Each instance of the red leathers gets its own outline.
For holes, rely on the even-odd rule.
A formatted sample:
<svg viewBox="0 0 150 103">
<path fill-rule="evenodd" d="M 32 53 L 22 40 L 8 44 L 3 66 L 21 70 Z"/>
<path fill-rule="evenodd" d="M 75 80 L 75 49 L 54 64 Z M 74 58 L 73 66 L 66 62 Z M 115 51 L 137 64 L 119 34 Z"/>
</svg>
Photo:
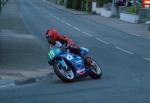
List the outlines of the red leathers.
<svg viewBox="0 0 150 103">
<path fill-rule="evenodd" d="M 80 53 L 80 47 L 73 43 L 71 39 L 68 38 L 64 35 L 59 34 L 54 28 L 50 28 L 52 29 L 48 29 L 48 31 L 46 33 L 46 37 L 49 43 L 53 45 L 55 45 L 56 41 L 58 41 L 62 43 L 64 45 L 65 44 L 71 47 L 70 50 L 72 52 L 76 54 L 81 56 Z"/>
</svg>

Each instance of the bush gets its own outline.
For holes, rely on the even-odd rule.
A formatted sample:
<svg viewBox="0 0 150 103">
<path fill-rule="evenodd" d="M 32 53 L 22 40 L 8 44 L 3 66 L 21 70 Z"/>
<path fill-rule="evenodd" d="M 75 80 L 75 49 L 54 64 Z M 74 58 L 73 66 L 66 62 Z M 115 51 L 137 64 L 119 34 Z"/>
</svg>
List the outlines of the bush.
<svg viewBox="0 0 150 103">
<path fill-rule="evenodd" d="M 72 8 L 72 0 L 67 0 L 66 7 L 68 8 Z"/>
<path fill-rule="evenodd" d="M 77 10 L 78 8 L 78 0 L 72 0 L 72 8 Z"/>
<path fill-rule="evenodd" d="M 113 1 L 111 0 L 96 0 L 97 4 L 97 7 L 101 7 L 105 4 L 110 3 Z"/>
<path fill-rule="evenodd" d="M 64 5 L 64 0 L 60 0 L 60 5 Z"/>
<path fill-rule="evenodd" d="M 139 10 L 141 7 L 139 6 L 129 6 L 131 7 L 127 7 L 126 11 L 130 13 L 137 14 L 138 14 Z"/>
</svg>

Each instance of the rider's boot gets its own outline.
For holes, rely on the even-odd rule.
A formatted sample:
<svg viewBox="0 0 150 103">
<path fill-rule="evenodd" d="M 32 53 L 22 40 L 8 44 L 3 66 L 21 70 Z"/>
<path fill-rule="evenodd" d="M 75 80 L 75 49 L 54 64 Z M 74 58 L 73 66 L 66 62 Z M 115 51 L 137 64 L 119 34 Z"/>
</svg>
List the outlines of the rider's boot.
<svg viewBox="0 0 150 103">
<path fill-rule="evenodd" d="M 92 59 L 89 57 L 84 57 L 85 66 L 88 67 L 90 67 L 92 64 Z"/>
</svg>

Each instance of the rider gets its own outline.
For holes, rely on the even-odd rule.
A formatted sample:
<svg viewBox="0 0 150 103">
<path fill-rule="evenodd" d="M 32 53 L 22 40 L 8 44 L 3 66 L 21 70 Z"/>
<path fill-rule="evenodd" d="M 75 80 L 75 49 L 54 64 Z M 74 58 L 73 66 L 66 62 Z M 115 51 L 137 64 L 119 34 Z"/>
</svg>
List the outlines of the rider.
<svg viewBox="0 0 150 103">
<path fill-rule="evenodd" d="M 54 45 L 55 45 L 56 41 L 58 41 L 62 43 L 62 45 L 67 45 L 65 46 L 69 47 L 70 52 L 75 53 L 75 54 L 80 56 L 84 59 L 85 63 L 86 66 L 90 66 L 91 64 L 91 59 L 90 61 L 89 57 L 82 57 L 81 54 L 80 47 L 77 45 L 73 43 L 73 41 L 64 35 L 59 34 L 56 30 L 57 29 L 51 28 L 47 30 L 46 35 L 47 40 L 49 44 Z"/>
</svg>

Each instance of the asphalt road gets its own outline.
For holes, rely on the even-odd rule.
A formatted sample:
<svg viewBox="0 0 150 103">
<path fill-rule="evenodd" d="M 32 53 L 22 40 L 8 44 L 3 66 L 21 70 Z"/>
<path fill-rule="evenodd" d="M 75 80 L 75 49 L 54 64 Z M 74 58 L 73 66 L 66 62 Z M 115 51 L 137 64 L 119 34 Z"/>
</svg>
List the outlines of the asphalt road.
<svg viewBox="0 0 150 103">
<path fill-rule="evenodd" d="M 90 56 L 91 54 L 101 66 L 103 69 L 103 77 L 99 80 L 95 80 L 87 79 L 73 83 L 69 84 L 62 83 L 59 79 L 55 78 L 34 84 L 19 87 L 2 89 L 0 91 L 0 97 L 1 103 L 34 103 L 32 102 L 40 103 L 42 102 L 47 103 L 51 102 L 56 103 L 64 102 L 65 103 L 76 103 L 74 102 L 83 103 L 83 102 L 90 103 L 100 102 L 105 103 L 150 103 L 150 77 L 149 79 L 150 72 L 150 45 L 149 47 L 150 40 L 145 38 L 138 37 L 133 35 L 130 35 L 125 33 L 103 25 L 95 22 L 94 23 L 84 18 L 84 15 L 75 15 L 62 10 L 56 8 L 46 2 L 42 0 L 18 0 L 19 8 L 22 18 L 28 29 L 34 36 L 40 40 L 43 47 L 47 46 L 43 33 L 50 27 L 55 27 L 60 33 L 65 34 L 69 37 L 73 39 L 75 43 L 90 49 Z"/>
</svg>

